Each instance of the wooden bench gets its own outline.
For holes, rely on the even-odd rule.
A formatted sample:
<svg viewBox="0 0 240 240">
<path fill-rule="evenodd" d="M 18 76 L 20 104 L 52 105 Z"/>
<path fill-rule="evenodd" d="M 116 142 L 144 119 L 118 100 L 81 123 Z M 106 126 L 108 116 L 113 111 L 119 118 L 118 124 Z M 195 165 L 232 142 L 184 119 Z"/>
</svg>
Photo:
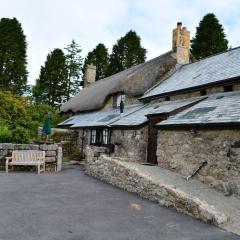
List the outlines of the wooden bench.
<svg viewBox="0 0 240 240">
<path fill-rule="evenodd" d="M 12 153 L 12 157 L 6 157 L 6 172 L 10 171 L 9 170 L 9 166 L 37 166 L 37 171 L 39 175 L 41 172 L 45 172 L 45 151 L 26 150 L 21 150 L 23 151 L 13 151 Z"/>
</svg>

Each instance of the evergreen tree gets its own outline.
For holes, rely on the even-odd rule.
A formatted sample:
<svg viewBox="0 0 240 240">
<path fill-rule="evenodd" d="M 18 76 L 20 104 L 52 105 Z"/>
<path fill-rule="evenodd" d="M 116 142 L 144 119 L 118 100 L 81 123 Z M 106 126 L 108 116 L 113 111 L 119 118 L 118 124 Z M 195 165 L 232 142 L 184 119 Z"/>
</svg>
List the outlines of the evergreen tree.
<svg viewBox="0 0 240 240">
<path fill-rule="evenodd" d="M 72 40 L 71 44 L 66 47 L 65 50 L 67 51 L 66 56 L 66 60 L 68 75 L 68 83 L 66 91 L 66 96 L 67 100 L 69 100 L 71 96 L 75 95 L 80 89 L 81 84 L 82 80 L 82 65 L 83 60 L 80 54 L 81 54 L 81 50 L 82 51 L 79 45 L 73 40 Z"/>
<path fill-rule="evenodd" d="M 92 51 L 88 53 L 86 58 L 85 58 L 83 70 L 83 72 L 84 74 L 87 66 L 87 65 L 92 63 L 93 64 L 96 66 L 96 81 L 104 78 L 107 76 L 107 72 L 109 61 L 109 57 L 108 50 L 104 44 L 100 43 L 92 50 Z"/>
<path fill-rule="evenodd" d="M 208 13 L 210 14 L 205 15 L 202 20 L 201 20 L 197 29 L 195 37 L 191 40 L 191 51 L 193 55 L 196 59 L 200 59 L 217 53 L 222 52 L 228 49 L 228 42 L 225 35 L 223 27 L 219 22 L 215 15 L 212 13 Z"/>
<path fill-rule="evenodd" d="M 11 19 L 7 18 L 2 18 L 0 21 L 0 90 L 10 90 L 17 94 L 22 94 L 26 91 L 27 75 L 27 71 L 26 67 L 27 63 L 26 56 L 26 49 L 27 47 L 26 38 L 23 32 L 21 25 L 16 18 Z"/>
<path fill-rule="evenodd" d="M 145 62 L 146 56 L 146 49 L 144 49 L 141 45 L 141 40 L 139 36 L 137 35 L 135 31 L 129 31 L 124 37 L 120 38 L 114 46 L 113 45 L 112 53 L 110 56 L 110 63 L 108 69 L 108 75 L 111 75 L 139 64 Z"/>
<path fill-rule="evenodd" d="M 39 78 L 36 82 L 36 86 L 33 89 L 33 94 L 35 99 L 37 103 L 44 102 L 48 104 L 53 106 L 58 105 L 65 101 L 67 97 L 68 77 L 68 72 L 66 64 L 66 59 L 64 54 L 61 49 L 54 49 L 49 55 L 48 53 L 47 59 L 44 66 L 41 67 Z"/>
</svg>

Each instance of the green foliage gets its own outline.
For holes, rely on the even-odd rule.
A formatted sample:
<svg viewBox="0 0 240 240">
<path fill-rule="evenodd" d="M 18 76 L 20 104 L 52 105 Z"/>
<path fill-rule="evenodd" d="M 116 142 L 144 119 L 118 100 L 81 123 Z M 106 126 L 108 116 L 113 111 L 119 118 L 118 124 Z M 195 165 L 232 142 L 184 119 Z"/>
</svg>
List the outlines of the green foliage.
<svg viewBox="0 0 240 240">
<path fill-rule="evenodd" d="M 11 136 L 11 140 L 12 142 L 21 143 L 25 143 L 29 141 L 30 137 L 30 132 L 27 128 L 20 126 L 16 126 L 16 128 L 12 130 Z"/>
<path fill-rule="evenodd" d="M 12 137 L 11 131 L 10 131 L 8 126 L 3 124 L 2 122 L 3 125 L 0 125 L 0 142 L 10 142 L 11 140 L 11 135 Z"/>
<path fill-rule="evenodd" d="M 7 18 L 2 18 L 0 21 L 0 81 L 0 90 L 10 90 L 17 94 L 21 95 L 25 92 L 26 88 L 27 78 L 27 72 L 26 67 L 27 63 L 26 56 L 26 49 L 27 47 L 26 38 L 23 32 L 21 25 L 16 18 L 11 19 Z"/>
<path fill-rule="evenodd" d="M 124 37 L 120 38 L 114 46 L 113 45 L 112 53 L 110 56 L 110 63 L 108 69 L 108 75 L 111 75 L 129 68 L 131 67 L 139 64 L 145 62 L 146 56 L 146 49 L 144 49 L 141 45 L 141 40 L 139 36 L 137 35 L 135 31 L 129 31 Z"/>
<path fill-rule="evenodd" d="M 68 72 L 66 64 L 66 59 L 64 54 L 61 49 L 54 49 L 49 55 L 48 53 L 47 59 L 44 66 L 41 67 L 39 79 L 36 80 L 36 85 L 33 89 L 33 95 L 37 103 L 46 103 L 52 106 L 58 106 L 66 100 L 67 94 L 66 90 L 68 86 Z"/>
<path fill-rule="evenodd" d="M 217 53 L 222 52 L 228 49 L 228 42 L 222 26 L 219 22 L 215 15 L 212 13 L 205 15 L 202 20 L 201 20 L 197 29 L 195 37 L 191 40 L 191 51 L 193 55 L 196 59 L 200 59 Z"/>
<path fill-rule="evenodd" d="M 66 58 L 66 62 L 68 75 L 67 80 L 68 78 L 68 82 L 66 90 L 66 99 L 69 100 L 70 98 L 71 97 L 79 92 L 81 83 L 82 73 L 83 58 L 81 56 L 81 51 L 82 51 L 79 45 L 73 40 L 72 40 L 71 44 L 66 47 L 65 50 L 67 51 Z"/>
<path fill-rule="evenodd" d="M 85 59 L 83 70 L 83 72 L 84 74 L 87 66 L 87 65 L 92 63 L 92 64 L 96 66 L 96 81 L 104 78 L 107 76 L 107 71 L 109 63 L 109 57 L 108 50 L 104 44 L 100 43 L 92 50 L 92 51 L 88 53 L 86 58 Z"/>
<path fill-rule="evenodd" d="M 50 110 L 52 118 L 52 123 L 53 127 L 56 127 L 58 123 L 65 120 L 69 116 L 62 116 L 58 114 L 58 110 L 54 107 L 46 104 L 32 104 L 28 97 L 17 96 L 12 93 L 7 91 L 3 93 L 1 90 L 0 95 L 0 142 L 4 142 L 25 143 L 32 139 L 36 139 L 37 135 L 37 127 L 42 126 Z"/>
<path fill-rule="evenodd" d="M 29 139 L 30 131 L 28 134 L 25 130 L 24 132 L 24 136 L 22 135 L 18 137 L 17 135 L 21 129 L 27 129 L 28 123 L 29 123 L 31 119 L 29 113 L 30 112 L 29 108 L 29 104 L 26 98 L 24 97 L 17 96 L 8 91 L 6 92 L 0 92 L 0 106 L 1 104 L 0 113 L 0 123 L 1 129 L 3 129 L 2 137 L 1 141 L 6 140 L 4 141 L 8 141 L 12 140 L 18 142 L 25 142 Z"/>
</svg>

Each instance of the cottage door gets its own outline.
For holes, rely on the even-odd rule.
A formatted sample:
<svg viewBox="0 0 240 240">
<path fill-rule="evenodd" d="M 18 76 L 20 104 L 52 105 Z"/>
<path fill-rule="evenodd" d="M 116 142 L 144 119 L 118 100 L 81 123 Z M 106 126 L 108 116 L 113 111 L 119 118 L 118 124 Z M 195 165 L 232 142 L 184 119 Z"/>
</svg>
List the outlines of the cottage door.
<svg viewBox="0 0 240 240">
<path fill-rule="evenodd" d="M 148 141 L 147 158 L 147 162 L 153 164 L 157 164 L 157 157 L 156 153 L 157 149 L 157 137 L 158 133 L 156 128 L 154 128 L 155 121 L 150 120 L 149 122 L 148 131 Z"/>
</svg>

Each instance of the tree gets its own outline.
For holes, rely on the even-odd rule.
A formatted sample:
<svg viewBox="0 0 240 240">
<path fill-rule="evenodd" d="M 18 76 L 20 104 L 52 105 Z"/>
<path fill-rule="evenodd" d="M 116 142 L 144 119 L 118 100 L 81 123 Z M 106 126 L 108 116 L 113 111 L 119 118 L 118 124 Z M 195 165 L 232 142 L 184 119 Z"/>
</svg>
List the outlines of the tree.
<svg viewBox="0 0 240 240">
<path fill-rule="evenodd" d="M 110 63 L 108 69 L 108 75 L 111 75 L 139 64 L 145 62 L 146 56 L 146 49 L 144 49 L 141 45 L 141 40 L 139 36 L 137 35 L 135 31 L 129 31 L 124 37 L 120 38 L 114 46 L 113 45 L 112 53 L 110 56 Z"/>
<path fill-rule="evenodd" d="M 109 61 L 109 57 L 108 50 L 104 44 L 100 43 L 93 49 L 93 50 L 88 53 L 86 58 L 85 58 L 83 70 L 83 73 L 85 73 L 87 65 L 92 63 L 93 64 L 96 66 L 96 81 L 104 78 L 107 76 L 107 72 Z"/>
<path fill-rule="evenodd" d="M 47 59 L 44 66 L 42 66 L 40 72 L 39 79 L 37 79 L 35 87 L 33 89 L 33 94 L 35 99 L 37 103 L 44 102 L 52 106 L 56 106 L 59 105 L 66 100 L 67 96 L 68 82 L 68 72 L 67 68 L 65 55 L 61 49 L 54 49 L 49 55 L 48 53 Z"/>
<path fill-rule="evenodd" d="M 208 13 L 210 14 L 205 15 L 202 20 L 201 20 L 197 29 L 195 37 L 191 40 L 191 51 L 193 55 L 196 59 L 200 59 L 217 53 L 222 52 L 228 49 L 228 41 L 224 32 L 223 26 L 221 25 L 216 17 L 213 13 Z"/>
<path fill-rule="evenodd" d="M 51 115 L 53 127 L 56 127 L 58 123 L 66 119 L 67 116 L 60 116 L 59 112 L 56 107 L 51 106 L 44 103 L 39 104 L 35 104 L 30 101 L 31 99 L 30 97 L 18 96 L 9 91 L 0 91 L 0 142 L 28 143 L 30 139 L 37 139 L 38 130 L 37 126 L 43 126 L 43 124 L 49 111 L 53 114 Z"/>
<path fill-rule="evenodd" d="M 26 49 L 27 47 L 26 38 L 23 32 L 21 25 L 16 18 L 11 19 L 7 18 L 2 18 L 0 21 L 0 90 L 10 90 L 17 94 L 22 95 L 26 89 L 27 77 L 27 71 L 26 67 L 27 63 L 26 56 Z"/>
<path fill-rule="evenodd" d="M 67 79 L 68 79 L 68 83 L 66 93 L 66 99 L 69 100 L 71 96 L 75 95 L 80 89 L 81 84 L 82 70 L 82 65 L 83 59 L 80 54 L 81 54 L 81 50 L 82 51 L 79 45 L 73 40 L 72 40 L 71 44 L 66 47 L 65 50 L 67 51 L 66 56 L 66 60 L 68 76 Z"/>
<path fill-rule="evenodd" d="M 10 141 L 15 142 L 27 142 L 30 136 L 30 132 L 27 128 L 31 126 L 30 116 L 29 105 L 27 98 L 19 96 L 14 95 L 11 91 L 0 91 L 0 107 L 1 105 L 0 112 L 0 143 L 5 141 L 10 142 Z"/>
</svg>

